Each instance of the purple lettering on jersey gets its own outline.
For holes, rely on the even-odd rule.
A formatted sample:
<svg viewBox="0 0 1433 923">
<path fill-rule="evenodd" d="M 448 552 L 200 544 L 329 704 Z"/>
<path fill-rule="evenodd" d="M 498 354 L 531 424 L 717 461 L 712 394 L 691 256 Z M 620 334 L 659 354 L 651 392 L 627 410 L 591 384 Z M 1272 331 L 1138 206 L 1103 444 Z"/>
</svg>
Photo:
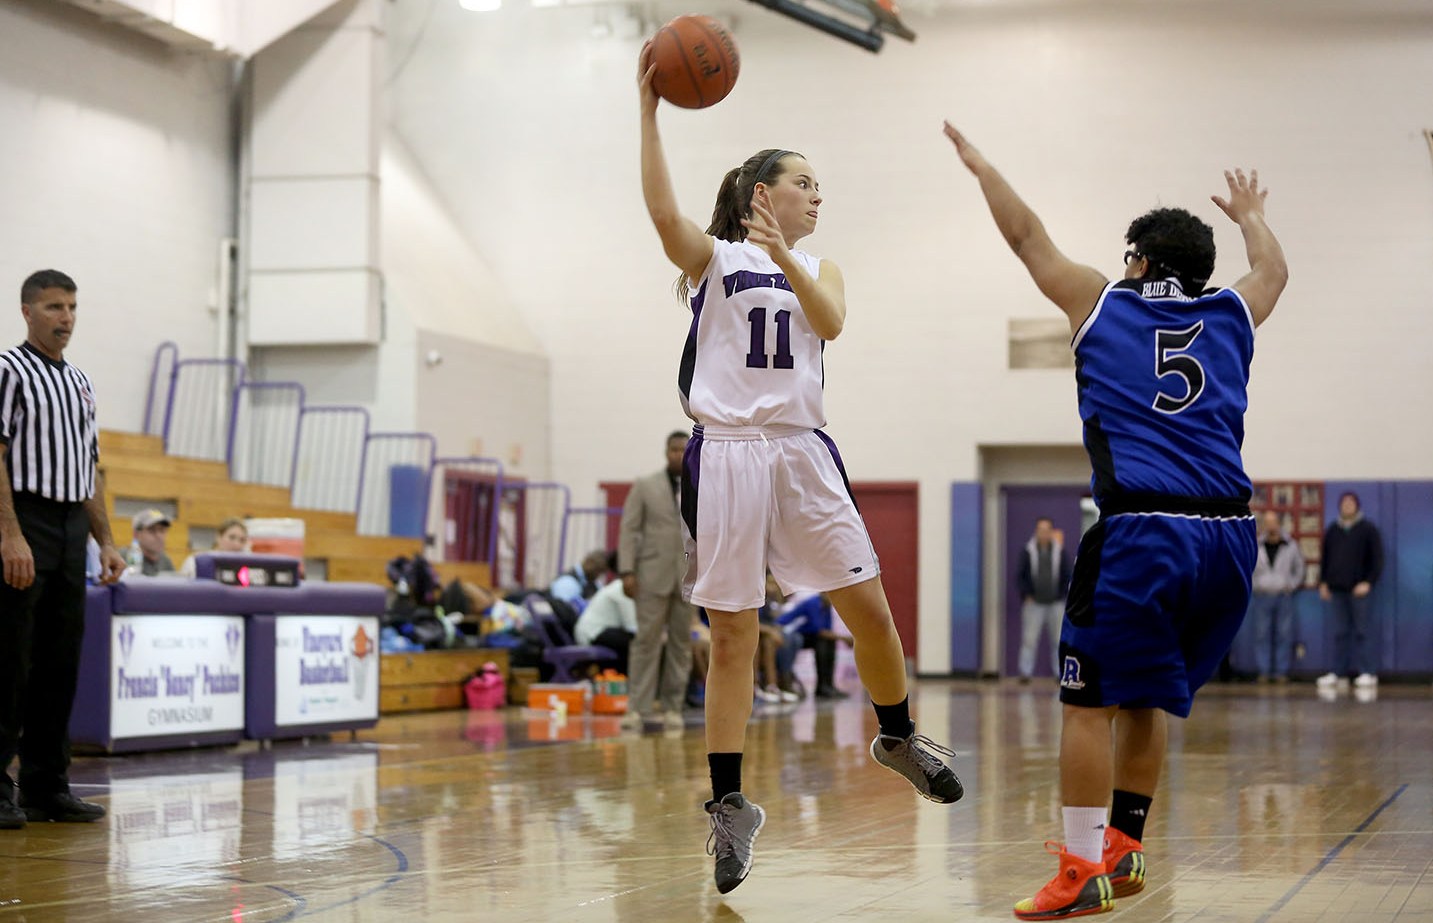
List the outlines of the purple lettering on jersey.
<svg viewBox="0 0 1433 923">
<path fill-rule="evenodd" d="M 725 293 L 728 298 L 735 293 L 755 288 L 775 288 L 787 291 L 793 291 L 785 275 L 781 273 L 768 274 L 743 270 L 739 270 L 723 277 L 723 282 Z"/>
<path fill-rule="evenodd" d="M 765 327 L 767 311 L 765 307 L 754 307 L 748 314 L 748 320 L 751 326 L 750 350 L 746 358 L 746 367 L 751 368 L 768 368 L 768 358 L 765 351 Z"/>
<path fill-rule="evenodd" d="M 790 347 L 790 325 L 791 311 L 783 309 L 776 312 L 774 318 L 777 329 L 777 350 L 774 360 L 770 361 L 765 351 L 766 337 L 765 331 L 767 312 L 766 307 L 754 307 L 748 314 L 751 330 L 750 350 L 746 358 L 746 367 L 751 368 L 761 368 L 794 369 L 794 359 Z"/>
<path fill-rule="evenodd" d="M 791 352 L 790 343 L 790 324 L 791 312 L 787 310 L 778 310 L 774 316 L 777 329 L 776 342 L 776 353 L 773 359 L 773 367 L 779 369 L 794 369 L 794 358 Z"/>
</svg>

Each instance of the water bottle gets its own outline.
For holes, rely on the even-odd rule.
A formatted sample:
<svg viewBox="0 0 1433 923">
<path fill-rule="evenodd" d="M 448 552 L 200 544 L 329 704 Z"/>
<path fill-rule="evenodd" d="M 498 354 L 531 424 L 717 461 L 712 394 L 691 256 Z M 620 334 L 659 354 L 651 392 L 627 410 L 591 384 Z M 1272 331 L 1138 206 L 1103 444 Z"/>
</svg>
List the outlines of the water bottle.
<svg viewBox="0 0 1433 923">
<path fill-rule="evenodd" d="M 143 562 L 143 553 L 137 541 L 135 539 L 127 549 L 124 557 L 128 568 L 137 573 L 142 572 Z"/>
</svg>

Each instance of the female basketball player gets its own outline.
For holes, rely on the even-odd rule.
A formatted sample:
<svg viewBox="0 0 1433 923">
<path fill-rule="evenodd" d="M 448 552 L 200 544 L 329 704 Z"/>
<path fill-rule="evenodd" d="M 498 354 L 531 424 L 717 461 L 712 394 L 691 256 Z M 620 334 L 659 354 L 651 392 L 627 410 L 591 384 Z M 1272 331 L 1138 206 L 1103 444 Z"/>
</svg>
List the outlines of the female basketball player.
<svg viewBox="0 0 1433 923">
<path fill-rule="evenodd" d="M 875 761 L 905 776 L 923 797 L 943 804 L 957 801 L 964 792 L 957 778 L 932 752 L 954 755 L 915 732 L 908 710 L 904 655 L 881 583 L 876 557 L 852 498 L 836 446 L 824 433 L 822 352 L 826 342 L 840 335 L 846 314 L 842 275 L 834 263 L 791 248 L 814 230 L 822 200 L 813 168 L 799 153 L 762 150 L 725 175 L 707 232 L 679 213 L 658 132 L 650 41 L 639 55 L 642 179 L 645 202 L 668 257 L 683 273 L 678 288 L 691 295 L 692 324 L 680 365 L 679 387 L 684 408 L 696 424 L 686 451 L 680 494 L 689 561 L 686 589 L 692 602 L 708 610 L 712 641 L 706 696 L 706 731 L 714 799 L 705 805 L 711 819 L 716 884 L 722 894 L 738 886 L 750 870 L 752 846 L 766 815 L 741 794 L 740 770 L 745 730 L 752 709 L 753 661 L 767 567 L 785 592 L 826 592 L 853 636 L 856 665 L 874 705 L 881 731 L 870 748 Z"/>
</svg>

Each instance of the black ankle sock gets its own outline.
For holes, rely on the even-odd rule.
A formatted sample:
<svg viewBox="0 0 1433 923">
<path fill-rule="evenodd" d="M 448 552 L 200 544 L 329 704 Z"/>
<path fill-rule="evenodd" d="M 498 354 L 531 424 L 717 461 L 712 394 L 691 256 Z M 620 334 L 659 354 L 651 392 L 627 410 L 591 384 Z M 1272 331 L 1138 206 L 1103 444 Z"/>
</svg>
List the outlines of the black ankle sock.
<svg viewBox="0 0 1433 923">
<path fill-rule="evenodd" d="M 909 711 L 909 701 L 908 697 L 897 704 L 885 706 L 873 703 L 880 730 L 881 736 L 897 738 L 902 741 L 912 734 L 912 727 Z M 889 749 L 896 745 L 889 741 L 881 742 Z"/>
<path fill-rule="evenodd" d="M 1115 789 L 1113 793 L 1110 826 L 1117 830 L 1138 841 L 1142 841 L 1144 827 L 1152 798 L 1126 791 Z"/>
<path fill-rule="evenodd" d="M 742 752 L 734 753 L 709 753 L 708 757 L 713 791 L 713 800 L 719 801 L 728 794 L 741 791 L 741 774 Z"/>
</svg>

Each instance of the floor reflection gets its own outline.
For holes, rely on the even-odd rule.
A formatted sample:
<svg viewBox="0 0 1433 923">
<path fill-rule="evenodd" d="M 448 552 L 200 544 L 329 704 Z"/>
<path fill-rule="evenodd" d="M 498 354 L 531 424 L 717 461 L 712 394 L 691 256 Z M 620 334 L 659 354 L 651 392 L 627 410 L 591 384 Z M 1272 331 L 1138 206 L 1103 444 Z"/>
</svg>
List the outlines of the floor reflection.
<svg viewBox="0 0 1433 923">
<path fill-rule="evenodd" d="M 0 836 L 0 918 L 31 920 L 356 920 L 645 921 L 1007 920 L 1011 904 L 1044 881 L 1051 871 L 1039 843 L 1061 835 L 1056 771 L 1060 710 L 1052 680 L 1032 683 L 926 682 L 912 690 L 920 731 L 954 748 L 968 798 L 954 806 L 928 805 L 868 758 L 875 717 L 860 701 L 800 704 L 758 714 L 749 730 L 744 789 L 769 812 L 751 878 L 731 895 L 716 895 L 704 847 L 709 827 L 700 806 L 709 792 L 699 713 L 684 731 L 623 732 L 615 717 L 570 715 L 564 720 L 521 709 L 398 716 L 352 738 L 76 760 L 75 789 L 108 804 L 110 819 L 93 826 L 37 825 Z M 1348 695 L 1324 702 L 1312 686 L 1213 688 L 1197 703 L 1193 720 L 1172 726 L 1168 765 L 1145 839 L 1151 879 L 1145 894 L 1118 902 L 1122 920 L 1433 920 L 1433 775 L 1433 715 L 1427 690 L 1385 686 L 1371 702 Z"/>
</svg>

